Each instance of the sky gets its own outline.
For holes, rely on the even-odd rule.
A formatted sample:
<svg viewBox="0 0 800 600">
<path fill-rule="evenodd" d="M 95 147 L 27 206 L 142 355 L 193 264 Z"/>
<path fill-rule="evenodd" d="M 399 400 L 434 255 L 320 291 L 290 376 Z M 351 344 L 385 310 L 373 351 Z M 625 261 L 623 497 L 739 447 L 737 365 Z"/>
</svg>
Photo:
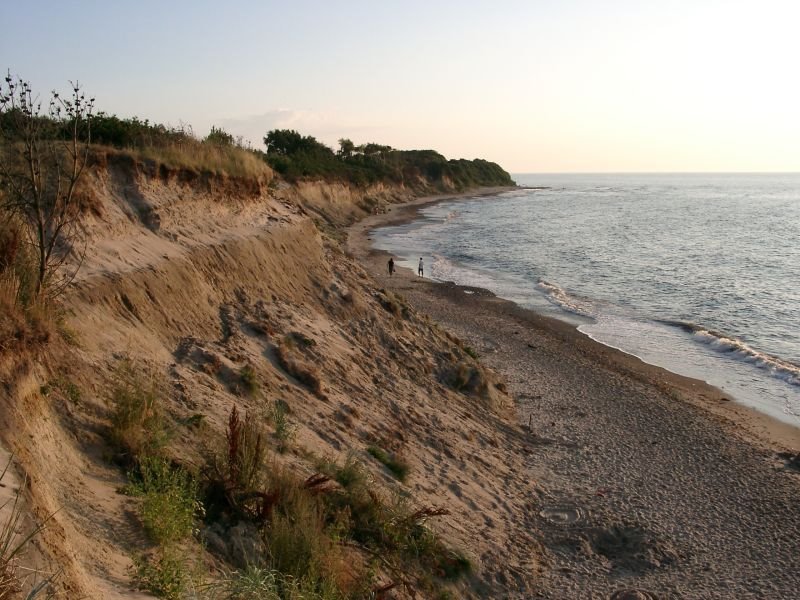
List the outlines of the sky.
<svg viewBox="0 0 800 600">
<path fill-rule="evenodd" d="M 244 1 L 208 2 L 204 0 L 157 2 L 7 0 L 0 7 L 0 67 L 29 81 L 43 96 L 76 80 L 97 99 L 97 109 L 123 117 L 137 116 L 173 125 L 188 124 L 201 137 L 215 124 L 261 148 L 267 130 L 290 127 L 335 147 L 339 138 L 386 144 L 402 149 L 435 149 L 449 158 L 486 158 L 513 172 L 567 172 L 800 171 L 800 4 L 794 0 L 728 1 L 706 0 L 527 0 Z"/>
</svg>

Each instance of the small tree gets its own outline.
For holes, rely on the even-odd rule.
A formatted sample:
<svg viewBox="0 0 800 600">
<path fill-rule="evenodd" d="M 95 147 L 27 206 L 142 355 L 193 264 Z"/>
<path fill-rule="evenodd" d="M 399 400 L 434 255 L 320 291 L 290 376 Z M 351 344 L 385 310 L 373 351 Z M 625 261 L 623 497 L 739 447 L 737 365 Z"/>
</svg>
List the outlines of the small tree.
<svg viewBox="0 0 800 600">
<path fill-rule="evenodd" d="M 78 222 L 83 208 L 76 188 L 88 162 L 91 123 L 95 98 L 86 98 L 78 83 L 71 84 L 71 94 L 65 98 L 53 90 L 46 114 L 42 112 L 42 104 L 28 82 L 8 74 L 0 87 L 0 185 L 4 189 L 4 206 L 20 216 L 37 259 L 36 292 L 40 296 L 45 290 L 52 296 L 58 295 L 74 277 L 84 255 L 84 248 L 77 250 L 84 238 Z M 67 274 L 61 269 L 71 254 L 77 258 L 75 267 Z"/>
<path fill-rule="evenodd" d="M 338 153 L 341 156 L 345 158 L 351 157 L 355 149 L 355 145 L 351 140 L 346 138 L 341 138 L 343 139 L 339 139 L 339 143 L 340 149 Z"/>
</svg>

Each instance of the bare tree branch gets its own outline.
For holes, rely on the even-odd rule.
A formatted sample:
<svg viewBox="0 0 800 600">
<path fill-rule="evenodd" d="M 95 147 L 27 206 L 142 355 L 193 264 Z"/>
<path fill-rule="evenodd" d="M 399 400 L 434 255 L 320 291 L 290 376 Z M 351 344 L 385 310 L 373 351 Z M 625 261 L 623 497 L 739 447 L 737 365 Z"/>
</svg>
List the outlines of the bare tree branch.
<svg viewBox="0 0 800 600">
<path fill-rule="evenodd" d="M 61 293 L 77 273 L 85 255 L 84 233 L 78 221 L 82 213 L 81 198 L 76 192 L 78 183 L 85 171 L 89 157 L 94 98 L 87 99 L 78 82 L 70 82 L 71 91 L 66 97 L 52 91 L 47 114 L 42 112 L 41 103 L 29 83 L 8 74 L 0 87 L 0 184 L 5 192 L 5 208 L 19 215 L 26 227 L 27 236 L 37 255 L 36 293 L 53 296 Z M 73 269 L 66 273 L 68 262 Z M 75 249 L 81 246 L 83 250 L 77 254 Z"/>
</svg>

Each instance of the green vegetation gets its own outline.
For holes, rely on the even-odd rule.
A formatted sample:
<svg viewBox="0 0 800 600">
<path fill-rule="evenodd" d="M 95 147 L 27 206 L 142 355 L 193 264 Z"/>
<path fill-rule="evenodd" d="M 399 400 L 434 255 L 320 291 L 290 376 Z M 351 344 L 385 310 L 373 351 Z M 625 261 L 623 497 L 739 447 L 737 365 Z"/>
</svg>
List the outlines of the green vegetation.
<svg viewBox="0 0 800 600">
<path fill-rule="evenodd" d="M 471 357 L 476 360 L 479 358 L 479 354 L 473 348 L 469 346 L 465 346 L 464 348 L 464 352 Z"/>
<path fill-rule="evenodd" d="M 137 471 L 128 474 L 132 482 L 126 490 L 132 495 L 142 497 L 141 515 L 145 530 L 153 541 L 164 546 L 182 541 L 194 531 L 195 515 L 203 510 L 198 500 L 198 485 L 195 479 L 184 469 L 172 465 L 165 459 L 158 457 L 143 457 L 140 462 Z"/>
<path fill-rule="evenodd" d="M 274 427 L 274 435 L 278 442 L 278 448 L 279 452 L 285 452 L 295 435 L 295 427 L 288 418 L 289 408 L 285 401 L 280 400 L 276 400 L 273 405 L 269 418 Z"/>
<path fill-rule="evenodd" d="M 395 477 L 401 481 L 405 481 L 409 470 L 409 465 L 405 460 L 395 454 L 388 453 L 383 449 L 374 445 L 367 447 L 367 452 L 386 467 Z"/>
<path fill-rule="evenodd" d="M 230 512 L 241 518 L 260 519 L 267 508 L 265 502 L 268 500 L 259 494 L 264 484 L 263 472 L 266 455 L 265 435 L 254 419 L 246 413 L 243 421 L 240 417 L 238 410 L 234 405 L 230 413 L 226 432 L 224 452 L 213 458 L 206 493 L 207 501 L 220 512 Z"/>
<path fill-rule="evenodd" d="M 343 600 L 348 597 L 370 597 L 365 594 L 344 596 L 341 592 L 333 587 L 324 587 L 320 589 L 307 579 L 296 579 L 273 569 L 251 565 L 240 571 L 235 571 L 227 574 L 212 586 L 213 591 L 217 593 L 210 598 L 231 600 Z"/>
<path fill-rule="evenodd" d="M 388 146 L 372 143 L 357 146 L 347 139 L 340 140 L 340 149 L 337 153 L 311 136 L 303 136 L 295 130 L 270 130 L 263 140 L 267 148 L 266 159 L 273 168 L 287 179 L 316 178 L 345 182 L 359 186 L 382 182 L 408 186 L 414 188 L 419 187 L 420 183 L 435 187 L 451 186 L 458 190 L 479 186 L 493 186 L 514 185 L 509 174 L 498 165 L 481 159 L 469 160 L 449 160 L 433 150 L 396 150 Z"/>
<path fill-rule="evenodd" d="M 251 539 L 244 545 L 258 549 L 244 561 L 239 559 L 240 570 L 228 572 L 209 587 L 222 598 L 339 599 L 373 597 L 374 573 L 377 568 L 396 580 L 397 585 L 438 589 L 441 581 L 454 578 L 469 570 L 469 561 L 446 547 L 426 523 L 429 518 L 448 514 L 446 510 L 429 507 L 413 509 L 407 499 L 397 496 L 387 500 L 377 491 L 364 465 L 351 453 L 342 464 L 325 458 L 314 461 L 320 471 L 303 479 L 287 466 L 268 461 L 263 445 L 263 435 L 249 414 L 240 419 L 237 410 L 232 409 L 226 435 L 227 459 L 218 459 L 208 473 L 205 492 L 206 513 L 205 526 L 213 529 L 221 540 L 241 539 L 242 531 L 250 531 Z M 253 524 L 243 530 L 238 524 L 244 522 Z M 251 448 L 250 452 L 238 450 L 243 446 Z M 420 576 L 416 584 L 408 577 Z M 223 549 L 220 559 L 228 560 Z"/>
<path fill-rule="evenodd" d="M 179 548 L 161 548 L 149 557 L 142 556 L 134 558 L 134 564 L 136 577 L 142 589 L 150 592 L 156 596 L 168 600 L 183 600 L 193 578 L 192 570 L 184 553 Z"/>
<path fill-rule="evenodd" d="M 115 383 L 112 393 L 112 406 L 110 440 L 118 453 L 118 458 L 123 464 L 134 465 L 143 457 L 157 455 L 167 440 L 166 420 L 163 415 L 159 400 L 159 389 L 155 378 L 151 375 L 147 375 L 136 368 L 130 360 L 124 359 L 117 367 L 115 374 Z"/>
</svg>

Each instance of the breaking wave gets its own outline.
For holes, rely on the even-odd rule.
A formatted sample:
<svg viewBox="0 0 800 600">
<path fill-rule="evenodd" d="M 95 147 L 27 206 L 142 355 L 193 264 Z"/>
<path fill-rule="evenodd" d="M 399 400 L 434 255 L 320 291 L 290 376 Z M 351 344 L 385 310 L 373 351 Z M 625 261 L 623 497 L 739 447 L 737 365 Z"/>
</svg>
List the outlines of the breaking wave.
<svg viewBox="0 0 800 600">
<path fill-rule="evenodd" d="M 565 311 L 575 314 L 587 317 L 591 317 L 592 313 L 583 303 L 576 298 L 570 295 L 562 288 L 545 280 L 539 280 L 536 287 L 543 292 L 549 301 Z"/>
<path fill-rule="evenodd" d="M 800 386 L 800 366 L 782 359 L 759 351 L 740 340 L 695 324 L 679 321 L 671 321 L 665 320 L 660 322 L 680 329 L 691 334 L 694 340 L 730 357 L 753 365 L 768 372 L 772 375 L 794 385 Z"/>
</svg>

